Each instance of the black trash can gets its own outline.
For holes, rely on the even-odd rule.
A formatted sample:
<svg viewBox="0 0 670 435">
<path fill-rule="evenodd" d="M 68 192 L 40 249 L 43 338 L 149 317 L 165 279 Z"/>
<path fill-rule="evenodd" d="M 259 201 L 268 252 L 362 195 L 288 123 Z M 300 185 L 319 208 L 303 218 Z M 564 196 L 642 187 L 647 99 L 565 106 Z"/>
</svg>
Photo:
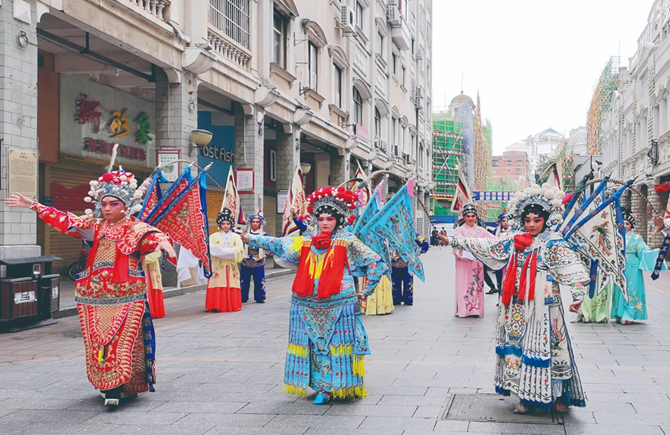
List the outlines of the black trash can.
<svg viewBox="0 0 670 435">
<path fill-rule="evenodd" d="M 18 326 L 24 326 L 50 318 L 53 312 L 58 310 L 60 294 L 60 276 L 56 274 L 51 274 L 52 262 L 62 260 L 58 257 L 50 256 L 0 260 L 0 329 L 5 330 Z"/>
</svg>

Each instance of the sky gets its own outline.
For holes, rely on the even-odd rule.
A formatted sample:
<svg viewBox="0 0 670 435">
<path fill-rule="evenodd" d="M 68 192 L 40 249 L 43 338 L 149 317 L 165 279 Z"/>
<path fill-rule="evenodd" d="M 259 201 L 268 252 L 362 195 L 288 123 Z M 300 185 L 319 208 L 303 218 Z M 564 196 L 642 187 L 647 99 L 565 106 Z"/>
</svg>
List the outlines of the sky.
<svg viewBox="0 0 670 435">
<path fill-rule="evenodd" d="M 433 0 L 433 4 L 432 103 L 434 111 L 438 111 L 462 90 L 476 102 L 476 95 L 479 90 L 482 115 L 492 121 L 494 155 L 501 155 L 506 146 L 551 127 L 566 136 L 571 129 L 586 124 L 587 112 L 596 83 L 610 56 L 621 55 L 621 66 L 627 66 L 637 47 L 637 41 L 646 25 L 654 0 Z"/>
</svg>

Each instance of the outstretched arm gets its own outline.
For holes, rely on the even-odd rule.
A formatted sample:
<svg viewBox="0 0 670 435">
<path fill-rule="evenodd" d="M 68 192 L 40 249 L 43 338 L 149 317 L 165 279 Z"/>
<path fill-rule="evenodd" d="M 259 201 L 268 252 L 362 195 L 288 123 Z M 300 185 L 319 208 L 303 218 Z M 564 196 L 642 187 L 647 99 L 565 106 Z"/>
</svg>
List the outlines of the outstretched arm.
<svg viewBox="0 0 670 435">
<path fill-rule="evenodd" d="M 93 237 L 93 230 L 97 222 L 97 218 L 85 216 L 75 216 L 74 214 L 58 210 L 52 207 L 48 207 L 30 199 L 19 193 L 15 193 L 5 199 L 5 204 L 11 207 L 29 208 L 37 212 L 38 216 L 47 224 L 64 234 L 84 238 L 90 241 Z"/>
<path fill-rule="evenodd" d="M 290 238 L 286 237 L 279 238 L 267 236 L 253 235 L 244 232 L 241 236 L 242 241 L 249 244 L 249 246 L 256 247 L 269 251 L 278 256 L 284 261 L 295 263 L 299 263 L 303 242 L 303 237 Z"/>
<path fill-rule="evenodd" d="M 512 240 L 510 237 L 491 239 L 483 238 L 445 237 L 441 239 L 456 250 L 467 251 L 473 254 L 479 260 L 487 266 L 494 270 L 499 270 L 506 266 L 512 251 Z"/>
</svg>

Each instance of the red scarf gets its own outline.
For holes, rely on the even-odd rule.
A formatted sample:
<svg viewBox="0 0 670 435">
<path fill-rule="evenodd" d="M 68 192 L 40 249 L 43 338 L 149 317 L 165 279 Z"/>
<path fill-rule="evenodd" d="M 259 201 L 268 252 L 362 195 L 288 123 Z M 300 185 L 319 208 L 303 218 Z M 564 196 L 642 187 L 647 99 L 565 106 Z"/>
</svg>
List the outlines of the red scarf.
<svg viewBox="0 0 670 435">
<path fill-rule="evenodd" d="M 519 255 L 528 247 L 532 244 L 533 238 L 530 233 L 526 233 L 514 236 L 514 243 L 516 252 L 510 259 L 507 270 L 507 275 L 503 287 L 502 301 L 505 306 L 509 306 L 515 292 L 516 284 L 518 261 Z M 529 286 L 529 300 L 534 299 L 534 291 L 537 266 L 537 253 L 533 252 L 526 260 L 523 265 L 519 284 L 518 299 L 523 300 L 526 295 L 526 287 Z M 527 278 L 530 271 L 530 285 L 528 286 Z"/>
<path fill-rule="evenodd" d="M 302 247 L 300 261 L 296 277 L 294 281 L 292 290 L 298 297 L 306 297 L 313 294 L 315 277 L 317 265 L 316 262 L 316 254 L 311 252 L 311 245 L 313 245 L 318 249 L 328 249 L 323 258 L 322 268 L 317 291 L 317 298 L 327 298 L 340 292 L 343 277 L 344 267 L 347 263 L 346 242 L 339 240 L 331 243 L 331 233 L 320 233 L 312 238 L 312 240 L 304 242 Z"/>
</svg>

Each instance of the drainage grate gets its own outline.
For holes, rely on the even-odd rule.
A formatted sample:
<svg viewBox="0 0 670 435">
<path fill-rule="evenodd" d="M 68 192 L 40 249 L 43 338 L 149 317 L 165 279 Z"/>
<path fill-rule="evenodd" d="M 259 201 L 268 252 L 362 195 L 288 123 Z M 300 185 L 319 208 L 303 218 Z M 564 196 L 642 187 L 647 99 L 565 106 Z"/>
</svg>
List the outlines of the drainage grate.
<svg viewBox="0 0 670 435">
<path fill-rule="evenodd" d="M 542 411 L 531 411 L 526 414 L 514 414 L 513 410 L 518 402 L 518 397 L 506 397 L 496 394 L 454 394 L 446 400 L 440 419 L 447 420 L 482 422 L 515 423 L 558 425 L 564 424 L 563 415 L 558 413 Z"/>
</svg>

